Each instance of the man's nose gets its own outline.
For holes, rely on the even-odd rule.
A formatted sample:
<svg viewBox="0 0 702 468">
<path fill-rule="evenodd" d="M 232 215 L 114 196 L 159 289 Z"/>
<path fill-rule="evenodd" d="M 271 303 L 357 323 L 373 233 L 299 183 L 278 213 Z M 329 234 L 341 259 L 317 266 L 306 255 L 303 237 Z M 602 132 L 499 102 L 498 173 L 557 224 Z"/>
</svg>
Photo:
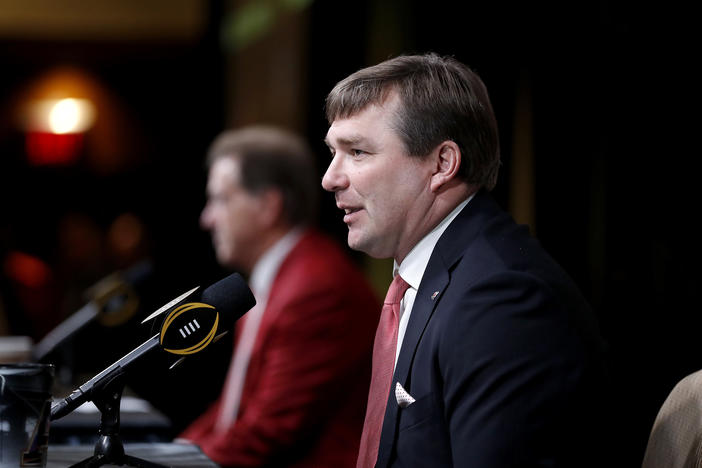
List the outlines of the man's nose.
<svg viewBox="0 0 702 468">
<path fill-rule="evenodd" d="M 343 189 L 348 186 L 348 178 L 343 169 L 343 165 L 339 156 L 334 156 L 325 173 L 322 179 L 322 185 L 324 189 L 331 192 L 335 192 Z"/>
<path fill-rule="evenodd" d="M 207 230 L 211 229 L 212 224 L 211 218 L 212 218 L 210 206 L 208 202 L 203 209 L 200 215 L 199 222 L 200 226 L 203 230 Z"/>
</svg>

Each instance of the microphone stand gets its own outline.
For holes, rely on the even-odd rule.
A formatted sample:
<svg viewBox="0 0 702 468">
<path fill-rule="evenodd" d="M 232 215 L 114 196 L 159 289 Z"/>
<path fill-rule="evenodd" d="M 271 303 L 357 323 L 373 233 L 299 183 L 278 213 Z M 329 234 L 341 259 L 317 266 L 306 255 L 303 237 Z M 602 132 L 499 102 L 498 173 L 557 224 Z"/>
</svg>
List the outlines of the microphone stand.
<svg viewBox="0 0 702 468">
<path fill-rule="evenodd" d="M 120 422 L 120 407 L 122 394 L 125 384 L 124 377 L 125 373 L 121 368 L 113 369 L 112 375 L 107 375 L 101 384 L 92 390 L 93 394 L 92 400 L 101 413 L 101 420 L 98 432 L 100 436 L 95 446 L 93 455 L 78 463 L 68 468 L 95 468 L 109 464 L 139 468 L 169 468 L 169 467 L 132 456 L 126 454 L 119 434 Z"/>
</svg>

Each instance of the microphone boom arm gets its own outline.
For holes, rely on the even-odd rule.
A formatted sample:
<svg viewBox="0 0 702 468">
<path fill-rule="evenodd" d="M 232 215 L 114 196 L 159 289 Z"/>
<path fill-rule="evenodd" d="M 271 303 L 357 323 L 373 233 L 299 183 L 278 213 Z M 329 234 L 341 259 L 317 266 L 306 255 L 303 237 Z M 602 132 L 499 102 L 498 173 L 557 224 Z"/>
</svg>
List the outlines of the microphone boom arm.
<svg viewBox="0 0 702 468">
<path fill-rule="evenodd" d="M 91 401 L 93 392 L 100 387 L 102 383 L 111 381 L 116 375 L 124 373 L 127 367 L 135 360 L 160 345 L 159 337 L 160 333 L 155 335 L 111 365 L 76 389 L 72 393 L 62 400 L 52 406 L 50 420 L 56 420 L 68 414 L 86 401 Z"/>
</svg>

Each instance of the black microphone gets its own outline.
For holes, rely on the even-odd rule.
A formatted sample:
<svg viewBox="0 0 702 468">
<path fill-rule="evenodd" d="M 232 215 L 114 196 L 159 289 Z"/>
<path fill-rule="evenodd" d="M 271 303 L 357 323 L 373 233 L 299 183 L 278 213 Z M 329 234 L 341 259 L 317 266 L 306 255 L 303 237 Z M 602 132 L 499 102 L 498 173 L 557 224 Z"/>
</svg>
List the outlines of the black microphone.
<svg viewBox="0 0 702 468">
<path fill-rule="evenodd" d="M 66 415 L 85 402 L 92 400 L 94 394 L 110 382 L 124 374 L 129 365 L 154 349 L 159 348 L 169 353 L 182 357 L 200 352 L 219 337 L 233 329 L 234 322 L 255 305 L 255 300 L 245 281 L 238 273 L 234 273 L 205 289 L 200 296 L 201 302 L 188 302 L 174 308 L 166 314 L 158 333 L 76 389 L 67 397 L 52 405 L 50 420 L 56 420 Z"/>
<path fill-rule="evenodd" d="M 86 291 L 87 301 L 81 308 L 58 325 L 48 333 L 32 348 L 32 361 L 39 362 L 45 361 L 51 354 L 93 321 L 97 321 L 104 326 L 115 326 L 123 324 L 135 314 L 140 303 L 138 291 L 144 287 L 153 275 L 153 265 L 148 261 L 143 261 L 132 266 L 124 271 L 116 272 L 102 279 Z"/>
</svg>

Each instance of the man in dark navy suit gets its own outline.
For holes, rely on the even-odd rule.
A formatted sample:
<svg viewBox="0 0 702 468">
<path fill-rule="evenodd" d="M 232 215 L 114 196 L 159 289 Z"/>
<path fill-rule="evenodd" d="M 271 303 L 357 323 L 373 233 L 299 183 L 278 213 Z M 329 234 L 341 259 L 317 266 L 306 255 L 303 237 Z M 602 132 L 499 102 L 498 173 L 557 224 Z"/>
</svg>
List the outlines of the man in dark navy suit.
<svg viewBox="0 0 702 468">
<path fill-rule="evenodd" d="M 327 98 L 326 109 L 330 126 L 325 140 L 333 155 L 321 185 L 333 192 L 348 228 L 348 245 L 374 257 L 395 259 L 393 281 L 375 338 L 373 374 L 357 467 L 542 467 L 587 466 L 593 458 L 603 467 L 593 429 L 603 373 L 603 345 L 590 308 L 568 276 L 527 232 L 500 208 L 489 193 L 495 185 L 500 164 L 497 125 L 484 83 L 468 67 L 452 58 L 431 54 L 398 57 L 356 72 L 337 84 Z"/>
</svg>

